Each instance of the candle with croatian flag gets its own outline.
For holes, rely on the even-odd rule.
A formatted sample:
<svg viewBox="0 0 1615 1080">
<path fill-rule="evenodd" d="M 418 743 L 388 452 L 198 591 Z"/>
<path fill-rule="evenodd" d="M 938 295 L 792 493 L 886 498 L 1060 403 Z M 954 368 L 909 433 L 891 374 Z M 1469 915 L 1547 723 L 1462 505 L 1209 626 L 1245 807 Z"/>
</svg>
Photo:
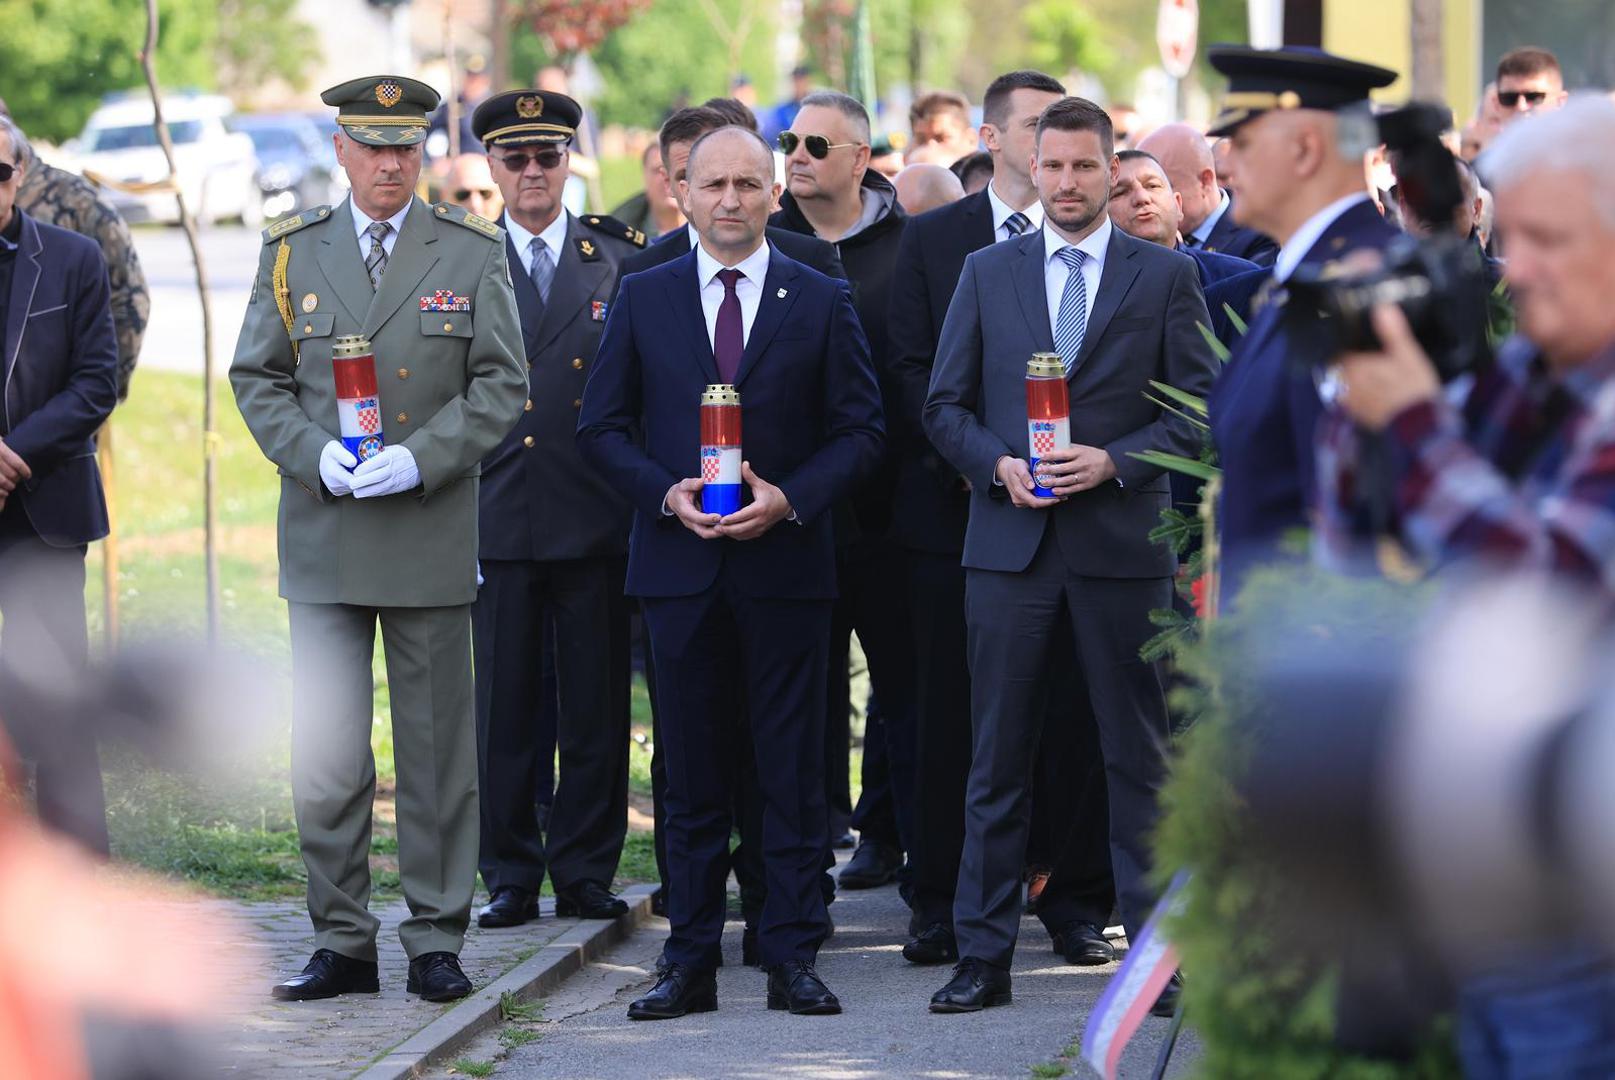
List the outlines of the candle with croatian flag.
<svg viewBox="0 0 1615 1080">
<path fill-rule="evenodd" d="M 701 400 L 701 448 L 702 508 L 705 513 L 728 515 L 740 509 L 742 480 L 741 411 L 739 393 L 733 385 L 715 384 L 706 387 Z"/>
<path fill-rule="evenodd" d="M 1072 444 L 1069 421 L 1069 401 L 1065 370 L 1060 355 L 1055 353 L 1034 353 L 1027 364 L 1026 391 L 1031 472 L 1036 496 L 1046 498 L 1054 497 L 1053 491 L 1039 483 L 1039 461 L 1052 450 L 1069 448 Z"/>
<path fill-rule="evenodd" d="M 332 364 L 338 405 L 339 427 L 342 444 L 361 462 L 377 454 L 385 446 L 379 403 L 375 365 L 371 342 L 362 335 L 338 336 L 334 344 Z"/>
</svg>

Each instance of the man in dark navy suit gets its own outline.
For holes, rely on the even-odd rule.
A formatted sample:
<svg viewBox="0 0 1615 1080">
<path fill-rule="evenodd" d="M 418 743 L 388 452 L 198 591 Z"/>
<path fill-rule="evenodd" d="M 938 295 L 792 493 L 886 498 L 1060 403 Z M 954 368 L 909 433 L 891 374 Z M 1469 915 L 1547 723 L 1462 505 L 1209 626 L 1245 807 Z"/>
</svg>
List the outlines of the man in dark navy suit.
<svg viewBox="0 0 1615 1080">
<path fill-rule="evenodd" d="M 34 728 L 26 710 L 6 707 L 13 694 L 34 694 L 22 682 L 37 682 L 46 688 L 71 685 L 88 658 L 88 643 L 84 597 L 86 545 L 109 534 L 108 516 L 97 465 L 95 435 L 117 402 L 117 351 L 107 270 L 99 248 L 87 237 L 34 220 L 15 206 L 24 160 L 22 135 L 8 118 L 0 117 L 0 346 L 3 350 L 3 406 L 0 410 L 0 617 L 5 621 L 0 646 L 0 714 L 20 754 L 36 766 L 35 783 L 40 819 L 101 856 L 108 853 L 103 788 L 93 732 Z"/>
<path fill-rule="evenodd" d="M 1244 221 L 1281 241 L 1266 304 L 1261 304 L 1211 393 L 1210 420 L 1223 472 L 1222 498 L 1218 516 L 1224 572 L 1223 595 L 1233 601 L 1246 572 L 1277 555 L 1285 533 L 1309 525 L 1315 490 L 1314 436 L 1322 409 L 1317 371 L 1309 359 L 1329 356 L 1320 313 L 1288 302 L 1282 286 L 1301 268 L 1315 270 L 1360 251 L 1381 251 L 1399 232 L 1379 214 L 1368 193 L 1361 163 L 1367 144 L 1377 140 L 1368 103 L 1369 91 L 1392 83 L 1395 72 L 1312 50 L 1217 47 L 1208 54 L 1213 67 L 1230 78 L 1229 95 L 1211 133 L 1231 137 L 1230 178 Z"/>
<path fill-rule="evenodd" d="M 487 97 L 476 109 L 471 126 L 487 150 L 492 175 L 503 196 L 506 254 L 521 319 L 529 391 L 522 418 L 483 462 L 479 499 L 479 563 L 484 580 L 473 608 L 481 831 L 479 865 L 491 899 L 477 917 L 482 928 L 516 926 L 537 916 L 540 886 L 547 872 L 555 890 L 557 915 L 607 919 L 626 913 L 626 904 L 609 893 L 626 835 L 630 686 L 628 609 L 623 590 L 629 510 L 626 500 L 581 461 L 571 437 L 622 259 L 644 246 L 644 234 L 610 217 L 570 215 L 560 202 L 569 167 L 569 144 L 583 111 L 565 94 L 518 90 Z M 552 662 L 558 675 L 555 735 L 545 739 L 535 715 L 556 708 L 544 695 L 543 668 Z M 548 801 L 556 745 L 561 760 L 545 837 L 535 810 L 535 799 Z"/>
<path fill-rule="evenodd" d="M 841 1005 L 817 974 L 813 962 L 829 927 L 820 882 L 827 845 L 823 750 L 824 702 L 834 581 L 834 537 L 828 511 L 878 464 L 885 436 L 878 384 L 846 287 L 775 251 L 765 238 L 766 217 L 777 193 L 771 150 L 755 132 L 730 126 L 704 136 L 692 146 L 681 196 L 702 238 L 695 252 L 623 281 L 585 395 L 577 438 L 582 453 L 634 506 L 627 589 L 640 599 L 652 643 L 663 739 L 669 757 L 667 803 L 670 934 L 661 978 L 628 1012 L 633 1019 L 663 1019 L 716 1008 L 715 968 L 719 965 L 735 775 L 731 718 L 744 707 L 765 811 L 762 842 L 767 891 L 757 935 L 759 959 L 769 970 L 768 1005 L 801 1014 L 838 1013 Z M 702 479 L 692 476 L 701 445 L 700 402 L 706 386 L 732 383 L 744 410 L 742 480 L 750 501 L 726 517 L 701 511 Z"/>
<path fill-rule="evenodd" d="M 1264 266 L 1271 266 L 1278 246 L 1274 239 L 1254 228 L 1234 210 L 1233 196 L 1218 184 L 1212 149 L 1205 136 L 1187 124 L 1170 124 L 1157 129 L 1139 143 L 1137 149 L 1149 152 L 1160 162 L 1174 189 L 1182 198 L 1184 215 L 1181 230 L 1185 246 L 1247 259 Z"/>
<path fill-rule="evenodd" d="M 1117 153 L 1119 175 L 1110 195 L 1109 213 L 1113 223 L 1128 234 L 1181 252 L 1195 260 L 1203 289 L 1208 289 L 1219 281 L 1258 269 L 1257 264 L 1247 259 L 1216 253 L 1205 248 L 1184 245 L 1180 231 L 1183 214 L 1181 196 L 1175 191 L 1159 161 L 1144 150 L 1122 150 Z"/>
<path fill-rule="evenodd" d="M 1029 776 L 1042 712 L 1037 703 L 1054 627 L 1069 624 L 1095 719 L 1108 789 L 1111 857 L 1123 922 L 1134 941 L 1154 905 L 1148 846 L 1170 733 L 1164 696 L 1155 666 L 1139 658 L 1139 648 L 1155 633 L 1148 613 L 1169 604 L 1175 555 L 1149 538 L 1169 500 L 1166 476 L 1132 454 L 1152 449 L 1192 455 L 1199 439 L 1192 425 L 1144 397 L 1152 379 L 1201 395 L 1208 391 L 1215 360 L 1197 325 L 1209 321 L 1192 261 L 1115 229 L 1105 211 L 1116 173 L 1110 118 L 1096 104 L 1067 97 L 1045 109 L 1038 122 L 1033 175 L 1045 210 L 1042 230 L 969 256 L 944 324 L 923 420 L 934 445 L 972 485 L 971 504 L 963 554 L 975 742 L 966 803 L 966 837 L 953 913 L 960 958 L 953 979 L 930 999 L 933 1012 L 966 1012 L 1011 1002 L 1010 967 L 1020 922 L 1018 877 L 1027 837 Z M 1058 352 L 1070 387 L 1070 448 L 1046 450 L 1038 461 L 1038 481 L 1053 497 L 1038 497 L 1031 472 L 1025 383 L 1030 356 Z M 1082 918 L 1096 934 L 1110 913 L 1096 908 Z"/>
</svg>

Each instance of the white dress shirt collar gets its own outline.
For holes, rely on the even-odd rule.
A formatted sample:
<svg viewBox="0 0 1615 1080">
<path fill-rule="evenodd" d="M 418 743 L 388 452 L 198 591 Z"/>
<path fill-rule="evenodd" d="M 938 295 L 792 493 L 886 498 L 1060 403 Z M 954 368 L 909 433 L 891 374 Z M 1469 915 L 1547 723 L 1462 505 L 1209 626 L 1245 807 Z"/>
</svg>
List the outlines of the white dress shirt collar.
<svg viewBox="0 0 1615 1080">
<path fill-rule="evenodd" d="M 1059 251 L 1072 246 L 1045 221 L 1042 231 L 1045 251 L 1044 280 L 1051 337 L 1057 335 L 1060 307 L 1071 270 L 1064 260 L 1057 257 Z M 1107 215 L 1096 229 L 1075 246 L 1088 256 L 1079 268 L 1084 285 L 1087 312 L 1091 314 L 1101 285 L 1104 265 L 1113 227 Z"/>
<path fill-rule="evenodd" d="M 716 349 L 716 327 L 718 314 L 726 292 L 724 284 L 716 278 L 719 272 L 727 268 L 739 270 L 743 276 L 736 282 L 736 296 L 742 312 L 742 341 L 747 343 L 760 306 L 770 257 L 770 245 L 765 241 L 753 253 L 732 267 L 726 267 L 698 243 L 696 247 L 697 279 L 709 341 Z"/>
<path fill-rule="evenodd" d="M 1355 192 L 1327 205 L 1306 220 L 1280 249 L 1274 263 L 1273 278 L 1281 284 L 1291 276 L 1311 249 L 1334 222 L 1359 203 L 1368 201 L 1369 197 L 1366 192 Z"/>
<path fill-rule="evenodd" d="M 355 234 L 360 246 L 362 259 L 368 256 L 370 248 L 370 238 L 367 234 L 368 227 L 377 220 L 369 217 L 359 208 L 350 195 L 350 207 L 355 229 Z M 390 258 L 403 224 L 414 201 L 413 197 L 401 210 L 386 220 L 392 227 L 381 242 L 385 251 Z"/>
<path fill-rule="evenodd" d="M 1221 198 L 1218 205 L 1197 228 L 1190 233 L 1202 246 L 1206 243 L 1217 224 L 1231 206 L 1231 198 L 1227 191 L 1219 188 Z"/>
<path fill-rule="evenodd" d="M 1008 238 L 1004 231 L 1004 223 L 1013 214 L 1017 212 L 1022 213 L 1031 223 L 1026 231 L 1042 227 L 1044 219 L 1044 209 L 1040 200 L 1034 200 L 1030 206 L 1018 211 L 999 198 L 991 180 L 986 188 L 993 219 L 995 241 Z"/>
<path fill-rule="evenodd" d="M 1046 222 L 1043 227 L 1046 262 L 1054 262 L 1058 251 L 1074 245 L 1088 257 L 1085 266 L 1092 266 L 1102 271 L 1113 227 L 1106 215 L 1098 227 L 1079 243 L 1072 245 Z"/>
<path fill-rule="evenodd" d="M 765 241 L 752 254 L 733 266 L 728 266 L 715 258 L 698 242 L 696 246 L 698 281 L 703 288 L 711 283 L 719 271 L 727 268 L 738 269 L 745 279 L 754 283 L 760 289 L 765 278 L 769 262 L 769 244 Z"/>
<path fill-rule="evenodd" d="M 505 228 L 526 272 L 531 276 L 533 254 L 530 241 L 536 236 L 515 220 L 508 212 L 504 217 Z M 543 229 L 537 236 L 549 250 L 553 262 L 558 266 L 562 249 L 565 243 L 569 224 L 567 212 L 563 209 L 550 224 Z"/>
</svg>

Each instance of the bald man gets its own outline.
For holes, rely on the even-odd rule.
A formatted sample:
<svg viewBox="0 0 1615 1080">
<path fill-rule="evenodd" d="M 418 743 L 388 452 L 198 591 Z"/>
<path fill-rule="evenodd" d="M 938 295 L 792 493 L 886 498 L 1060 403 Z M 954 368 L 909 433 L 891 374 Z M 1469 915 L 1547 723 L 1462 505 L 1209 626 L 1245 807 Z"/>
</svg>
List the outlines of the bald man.
<svg viewBox="0 0 1615 1080">
<path fill-rule="evenodd" d="M 948 168 L 934 163 L 922 162 L 906 166 L 897 175 L 894 182 L 899 203 L 908 215 L 912 216 L 947 205 L 964 197 L 965 191 L 960 179 Z"/>
<path fill-rule="evenodd" d="M 1216 166 L 1210 143 L 1199 131 L 1180 122 L 1159 128 L 1139 143 L 1138 148 L 1152 155 L 1161 165 L 1183 204 L 1181 229 L 1185 245 L 1250 260 L 1264 266 L 1272 265 L 1278 246 L 1271 237 L 1236 222 L 1231 195 L 1218 184 Z"/>
</svg>

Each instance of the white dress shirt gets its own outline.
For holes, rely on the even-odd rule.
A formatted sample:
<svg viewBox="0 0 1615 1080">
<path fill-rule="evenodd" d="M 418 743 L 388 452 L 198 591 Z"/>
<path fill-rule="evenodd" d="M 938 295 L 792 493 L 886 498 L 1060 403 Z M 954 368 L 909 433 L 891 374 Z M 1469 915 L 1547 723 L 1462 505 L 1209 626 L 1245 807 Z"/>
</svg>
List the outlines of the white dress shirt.
<svg viewBox="0 0 1615 1080">
<path fill-rule="evenodd" d="M 1219 188 L 1221 198 L 1218 206 L 1206 218 L 1200 225 L 1189 234 L 1202 246 L 1208 241 L 1212 232 L 1221 218 L 1229 209 L 1231 205 L 1231 198 L 1227 191 Z"/>
<path fill-rule="evenodd" d="M 1005 227 L 1005 223 L 1010 216 L 1017 212 L 1022 213 L 1028 220 L 1030 224 L 1022 234 L 1042 227 L 1044 219 L 1044 209 L 1040 200 L 1035 200 L 1030 206 L 1018 211 L 1006 203 L 999 197 L 990 181 L 987 187 L 988 196 L 993 218 L 995 243 L 1012 237 Z"/>
<path fill-rule="evenodd" d="M 523 271 L 531 278 L 534 254 L 530 245 L 534 235 L 511 216 L 507 212 L 504 216 L 504 225 L 521 262 Z M 552 263 L 558 266 L 568 227 L 568 215 L 564 210 L 537 236 L 549 251 Z"/>
<path fill-rule="evenodd" d="M 1369 197 L 1365 192 L 1352 194 L 1335 201 L 1317 212 L 1304 222 L 1281 248 L 1276 257 L 1273 270 L 1274 280 L 1283 283 L 1292 274 L 1309 251 L 1336 220 L 1358 203 L 1368 201 Z"/>
<path fill-rule="evenodd" d="M 769 245 L 765 240 L 754 253 L 730 268 L 712 256 L 698 243 L 696 247 L 698 278 L 701 299 L 709 341 L 715 347 L 716 320 L 727 289 L 717 276 L 722 269 L 738 269 L 742 276 L 735 284 L 742 315 L 742 343 L 747 342 L 761 302 L 763 284 L 769 263 Z"/>
<path fill-rule="evenodd" d="M 1070 271 L 1064 260 L 1056 256 L 1058 252 L 1072 245 L 1045 222 L 1043 229 L 1045 245 L 1045 285 L 1051 331 L 1051 335 L 1057 333 L 1060 304 Z M 1100 226 L 1075 246 L 1088 256 L 1081 268 L 1085 286 L 1087 312 L 1090 318 L 1094 309 L 1113 226 L 1106 215 L 1102 220 Z"/>
<path fill-rule="evenodd" d="M 361 261 L 367 260 L 371 247 L 371 238 L 367 232 L 368 227 L 376 220 L 369 217 L 350 200 L 350 206 L 360 253 Z M 392 254 L 404 220 L 413 202 L 413 197 L 410 203 L 406 203 L 405 207 L 387 220 L 391 227 L 382 240 L 383 248 L 389 260 Z"/>
</svg>

